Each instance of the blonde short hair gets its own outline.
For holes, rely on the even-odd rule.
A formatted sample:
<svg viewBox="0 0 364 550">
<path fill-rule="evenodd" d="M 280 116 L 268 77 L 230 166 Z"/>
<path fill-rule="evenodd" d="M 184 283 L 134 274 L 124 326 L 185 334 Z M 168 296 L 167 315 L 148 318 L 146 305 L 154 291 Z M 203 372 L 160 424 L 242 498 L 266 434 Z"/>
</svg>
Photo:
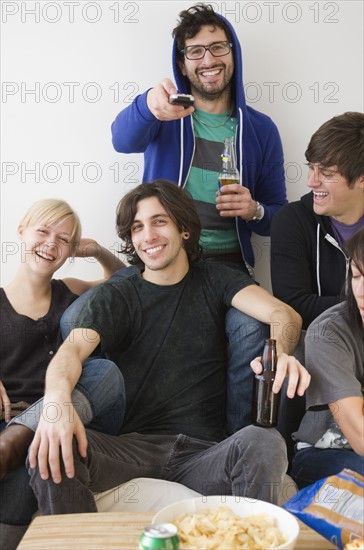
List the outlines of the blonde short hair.
<svg viewBox="0 0 364 550">
<path fill-rule="evenodd" d="M 23 227 L 27 227 L 35 225 L 41 222 L 47 225 L 56 224 L 70 219 L 73 223 L 73 229 L 70 238 L 70 245 L 71 253 L 73 254 L 79 243 L 82 229 L 80 220 L 77 214 L 66 201 L 58 199 L 44 199 L 35 202 L 29 209 L 19 224 Z"/>
</svg>

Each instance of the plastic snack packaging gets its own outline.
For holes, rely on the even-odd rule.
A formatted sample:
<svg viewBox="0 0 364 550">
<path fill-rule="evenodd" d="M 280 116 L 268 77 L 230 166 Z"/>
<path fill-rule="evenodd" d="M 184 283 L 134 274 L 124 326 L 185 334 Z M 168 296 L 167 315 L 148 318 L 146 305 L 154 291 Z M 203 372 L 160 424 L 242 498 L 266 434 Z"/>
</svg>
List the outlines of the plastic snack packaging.
<svg viewBox="0 0 364 550">
<path fill-rule="evenodd" d="M 364 538 L 364 477 L 350 469 L 344 469 L 340 473 L 322 479 L 303 489 L 283 505 L 286 510 L 297 516 L 300 520 L 323 536 L 339 548 L 347 550 L 352 543 L 358 545 Z"/>
</svg>

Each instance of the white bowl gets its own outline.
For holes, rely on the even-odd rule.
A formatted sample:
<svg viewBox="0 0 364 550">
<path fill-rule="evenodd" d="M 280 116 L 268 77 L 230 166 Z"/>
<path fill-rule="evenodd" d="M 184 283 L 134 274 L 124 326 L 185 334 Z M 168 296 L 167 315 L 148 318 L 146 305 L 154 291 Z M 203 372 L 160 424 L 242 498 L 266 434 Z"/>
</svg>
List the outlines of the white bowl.
<svg viewBox="0 0 364 550">
<path fill-rule="evenodd" d="M 284 544 L 277 546 L 280 549 L 294 549 L 299 532 L 299 525 L 296 519 L 292 514 L 280 507 L 263 501 L 251 499 L 246 497 L 230 496 L 200 496 L 200 497 L 179 501 L 165 507 L 155 514 L 153 521 L 154 524 L 168 522 L 173 523 L 174 518 L 181 514 L 188 514 L 205 511 L 211 508 L 217 508 L 223 506 L 227 506 L 236 514 L 242 517 L 264 513 L 276 519 L 276 525 L 286 539 Z"/>
</svg>

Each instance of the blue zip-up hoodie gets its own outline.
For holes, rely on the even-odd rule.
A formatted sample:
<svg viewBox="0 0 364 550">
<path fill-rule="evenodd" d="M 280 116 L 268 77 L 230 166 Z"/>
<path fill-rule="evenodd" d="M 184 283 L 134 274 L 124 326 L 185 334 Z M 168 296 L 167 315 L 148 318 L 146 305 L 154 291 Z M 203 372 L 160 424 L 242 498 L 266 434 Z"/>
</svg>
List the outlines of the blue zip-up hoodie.
<svg viewBox="0 0 364 550">
<path fill-rule="evenodd" d="M 271 221 L 274 214 L 287 201 L 284 174 L 283 152 L 280 137 L 276 126 L 270 118 L 246 105 L 242 77 L 242 56 L 240 43 L 232 26 L 224 17 L 220 16 L 229 27 L 233 42 L 234 70 L 232 93 L 235 98 L 235 114 L 237 118 L 236 151 L 241 184 L 250 190 L 252 198 L 259 201 L 264 206 L 264 218 L 258 222 L 246 222 L 239 217 L 236 218 L 238 236 L 244 259 L 248 265 L 254 267 L 254 255 L 251 243 L 251 232 L 266 236 L 270 234 Z M 147 92 L 137 96 L 131 105 L 119 113 L 112 125 L 112 142 L 116 151 L 124 153 L 144 152 L 144 167 L 143 182 L 149 182 L 158 178 L 164 178 L 173 181 L 183 188 L 186 183 L 192 162 L 195 145 L 195 140 L 191 116 L 173 121 L 160 121 L 152 114 L 147 105 Z M 176 44 L 174 40 L 172 56 L 172 61 L 175 80 L 178 91 L 182 93 L 190 93 L 190 85 L 188 79 L 182 75 L 176 61 Z"/>
</svg>

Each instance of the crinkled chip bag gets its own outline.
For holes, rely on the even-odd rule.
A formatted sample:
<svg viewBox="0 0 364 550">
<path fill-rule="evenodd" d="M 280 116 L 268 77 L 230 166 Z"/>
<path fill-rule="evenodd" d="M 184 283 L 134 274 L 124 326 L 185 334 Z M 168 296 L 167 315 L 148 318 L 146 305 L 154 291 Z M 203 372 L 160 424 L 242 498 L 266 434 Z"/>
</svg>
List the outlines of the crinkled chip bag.
<svg viewBox="0 0 364 550">
<path fill-rule="evenodd" d="M 322 479 L 300 491 L 282 506 L 302 521 L 341 549 L 356 539 L 364 539 L 364 477 L 350 469 L 344 469 L 340 473 Z"/>
</svg>

